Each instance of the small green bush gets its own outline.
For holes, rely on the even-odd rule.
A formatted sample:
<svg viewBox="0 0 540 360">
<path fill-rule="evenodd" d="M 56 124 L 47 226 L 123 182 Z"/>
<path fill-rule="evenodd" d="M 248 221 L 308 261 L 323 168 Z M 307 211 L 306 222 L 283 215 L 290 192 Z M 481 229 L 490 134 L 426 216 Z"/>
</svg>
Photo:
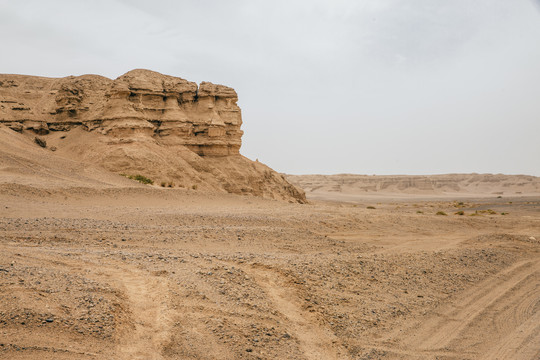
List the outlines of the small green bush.
<svg viewBox="0 0 540 360">
<path fill-rule="evenodd" d="M 463 216 L 465 214 L 464 211 L 458 211 L 454 213 L 456 214 L 454 215 L 458 215 Z"/>
<path fill-rule="evenodd" d="M 140 182 L 144 184 L 148 184 L 151 185 L 154 183 L 153 180 L 150 179 L 144 176 L 139 174 L 135 175 L 119 174 L 122 176 L 124 176 L 132 180 L 135 180 Z"/>
<path fill-rule="evenodd" d="M 193 186 L 192 184 L 192 189 L 195 190 L 197 190 L 198 186 L 199 185 L 195 184 Z"/>
<path fill-rule="evenodd" d="M 436 215 L 447 216 L 447 214 L 446 213 L 442 211 L 438 211 L 436 214 Z"/>
<path fill-rule="evenodd" d="M 418 214 L 423 214 L 424 212 L 419 210 L 415 212 Z"/>
<path fill-rule="evenodd" d="M 367 206 L 367 209 L 377 209 L 373 206 Z"/>
<path fill-rule="evenodd" d="M 491 209 L 486 209 L 488 210 L 482 210 L 478 211 L 478 213 L 483 214 L 495 215 L 498 213 L 496 212 L 495 211 Z"/>
</svg>

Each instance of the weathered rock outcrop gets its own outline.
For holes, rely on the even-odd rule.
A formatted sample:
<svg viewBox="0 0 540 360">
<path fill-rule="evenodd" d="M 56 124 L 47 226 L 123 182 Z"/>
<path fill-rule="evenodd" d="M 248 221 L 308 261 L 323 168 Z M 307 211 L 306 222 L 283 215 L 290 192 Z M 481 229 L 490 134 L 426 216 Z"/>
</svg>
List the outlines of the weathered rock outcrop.
<svg viewBox="0 0 540 360">
<path fill-rule="evenodd" d="M 239 154 L 242 134 L 241 126 L 242 120 L 236 92 L 231 88 L 206 82 L 200 84 L 151 71 L 138 69 L 131 71 L 113 80 L 97 75 L 72 76 L 64 78 L 49 78 L 19 75 L 0 75 L 0 122 L 18 132 L 38 134 L 45 137 L 48 143 L 56 148 L 59 155 L 97 163 L 114 172 L 138 172 L 154 176 L 155 181 L 175 182 L 184 186 L 228 191 L 234 193 L 250 193 L 263 196 L 305 202 L 304 193 L 288 183 L 283 177 L 264 165 L 247 159 Z"/>
<path fill-rule="evenodd" d="M 12 75 L 2 75 L 0 81 L 0 120 L 16 130 L 31 129 L 41 134 L 46 134 L 50 131 L 62 131 L 69 130 L 75 126 L 83 126 L 88 130 L 123 138 L 140 135 L 161 137 L 166 144 L 183 145 L 200 155 L 224 156 L 239 153 L 242 133 L 240 127 L 242 123 L 240 109 L 237 105 L 237 93 L 231 88 L 206 82 L 200 84 L 146 70 L 133 70 L 114 80 L 95 75 L 72 76 L 58 79 Z"/>
</svg>

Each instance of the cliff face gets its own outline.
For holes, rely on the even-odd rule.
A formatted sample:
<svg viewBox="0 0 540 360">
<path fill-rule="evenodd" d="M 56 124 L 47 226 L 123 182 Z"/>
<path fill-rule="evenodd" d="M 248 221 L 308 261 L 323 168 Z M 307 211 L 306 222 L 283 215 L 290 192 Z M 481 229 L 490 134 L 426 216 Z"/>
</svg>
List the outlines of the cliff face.
<svg viewBox="0 0 540 360">
<path fill-rule="evenodd" d="M 266 197 L 305 202 L 304 193 L 288 183 L 283 177 L 264 165 L 247 159 L 239 154 L 242 134 L 241 126 L 242 120 L 236 92 L 231 88 L 206 82 L 200 84 L 147 70 L 133 70 L 113 80 L 97 75 L 72 76 L 58 79 L 18 75 L 0 75 L 0 122 L 15 131 L 42 136 L 60 155 L 97 163 L 114 172 L 138 172 L 154 176 L 155 181 L 175 182 L 186 187 L 192 186 L 235 193 L 250 193 Z"/>
<path fill-rule="evenodd" d="M 160 137 L 166 145 L 183 145 L 200 155 L 223 156 L 239 153 L 242 133 L 240 127 L 242 123 L 240 109 L 237 105 L 237 93 L 231 88 L 206 82 L 200 84 L 146 70 L 133 70 L 114 80 L 94 75 L 88 75 L 58 79 L 32 77 L 17 75 L 3 75 L 0 80 L 0 120 L 15 130 L 33 130 L 41 134 L 46 134 L 50 131 L 65 131 L 79 125 L 90 131 L 98 131 L 103 134 L 124 138 L 141 135 Z"/>
</svg>

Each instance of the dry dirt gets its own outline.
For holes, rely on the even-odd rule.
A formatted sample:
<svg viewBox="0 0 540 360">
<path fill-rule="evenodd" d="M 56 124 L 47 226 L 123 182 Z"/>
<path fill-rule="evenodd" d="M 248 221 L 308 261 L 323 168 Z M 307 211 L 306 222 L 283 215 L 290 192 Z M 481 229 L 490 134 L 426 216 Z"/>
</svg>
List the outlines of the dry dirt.
<svg viewBox="0 0 540 360">
<path fill-rule="evenodd" d="M 526 176 L 480 175 L 443 175 L 436 177 L 368 177 L 355 175 L 288 177 L 305 189 L 312 202 L 305 205 L 305 194 L 267 166 L 240 156 L 241 120 L 235 90 L 206 83 L 189 85 L 185 80 L 137 69 L 114 80 L 93 76 L 52 79 L 7 75 L 0 79 L 0 124 L 0 154 L 0 359 L 14 359 L 530 359 L 540 359 L 540 179 Z M 117 174 L 151 176 L 156 185 L 144 185 Z"/>
<path fill-rule="evenodd" d="M 491 198 L 459 200 L 410 200 L 375 202 L 293 204 L 247 196 L 202 193 L 191 190 L 122 185 L 125 180 L 118 178 L 116 187 L 62 186 L 47 188 L 21 184 L 0 184 L 0 359 L 453 359 L 539 359 L 540 348 L 540 197 Z M 443 210 L 447 216 L 435 214 Z"/>
</svg>

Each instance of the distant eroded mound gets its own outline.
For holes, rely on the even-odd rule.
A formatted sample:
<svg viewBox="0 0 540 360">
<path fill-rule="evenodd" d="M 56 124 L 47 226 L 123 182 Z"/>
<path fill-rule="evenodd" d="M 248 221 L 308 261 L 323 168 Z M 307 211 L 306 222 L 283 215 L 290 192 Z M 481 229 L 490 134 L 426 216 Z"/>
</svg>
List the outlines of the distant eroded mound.
<svg viewBox="0 0 540 360">
<path fill-rule="evenodd" d="M 468 174 L 416 175 L 364 175 L 348 174 L 326 175 L 288 175 L 287 178 L 290 182 L 303 189 L 311 199 L 328 200 L 351 201 L 372 196 L 380 196 L 401 197 L 405 196 L 424 197 L 451 197 L 536 196 L 540 195 L 540 177 L 525 175 L 479 174 Z"/>
</svg>

